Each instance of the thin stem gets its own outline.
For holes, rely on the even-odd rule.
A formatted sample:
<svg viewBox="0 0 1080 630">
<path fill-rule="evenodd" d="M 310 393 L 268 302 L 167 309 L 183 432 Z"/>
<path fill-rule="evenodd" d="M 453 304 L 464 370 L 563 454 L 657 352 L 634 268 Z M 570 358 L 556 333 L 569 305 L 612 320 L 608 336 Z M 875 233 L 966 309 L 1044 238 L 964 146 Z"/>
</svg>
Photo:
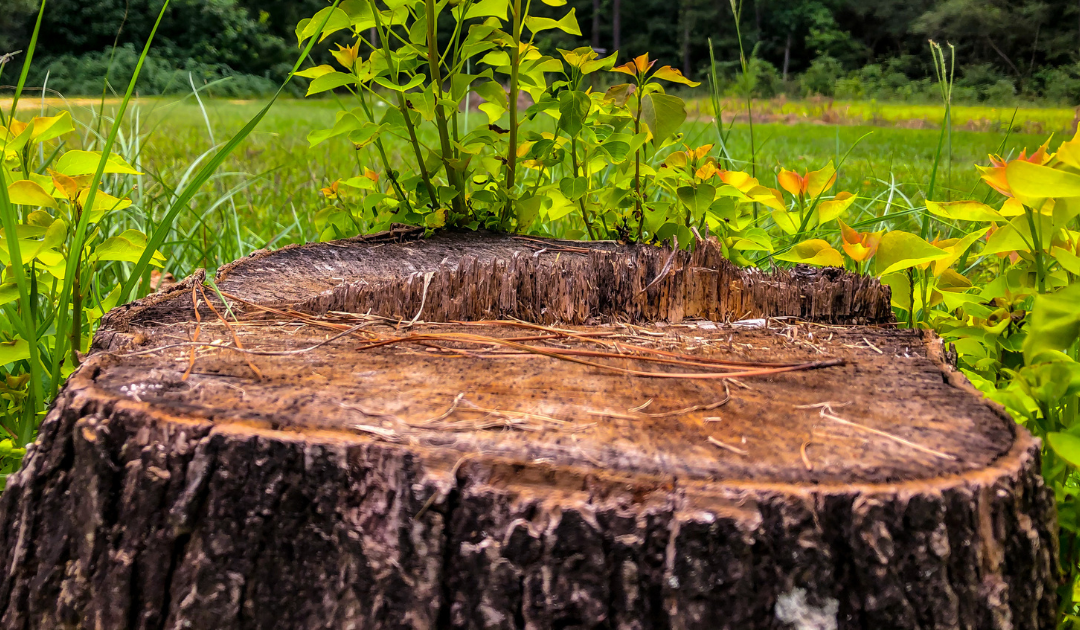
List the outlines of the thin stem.
<svg viewBox="0 0 1080 630">
<path fill-rule="evenodd" d="M 1045 260 L 1043 254 L 1041 240 L 1037 224 L 1034 217 L 1034 211 L 1026 206 L 1024 206 L 1025 212 L 1032 238 L 1032 247 L 1036 265 L 1037 290 L 1040 294 L 1045 293 L 1045 281 L 1046 271 Z"/>
<path fill-rule="evenodd" d="M 643 238 L 644 216 L 642 205 L 641 178 L 641 153 L 643 149 L 640 146 L 635 152 L 635 174 L 634 178 L 635 194 L 635 211 L 639 221 L 637 239 L 640 242 Z M 634 121 L 636 135 L 641 133 L 641 127 L 640 120 L 642 113 L 642 86 L 639 80 L 636 91 L 637 110 Z"/>
<path fill-rule="evenodd" d="M 578 201 L 583 220 L 585 224 L 591 240 L 597 240 L 586 208 L 585 200 L 587 196 L 587 193 L 578 199 Z M 571 155 L 574 179 L 580 177 L 579 172 L 579 162 L 577 156 L 577 136 L 571 137 Z"/>
<path fill-rule="evenodd" d="M 523 21 L 521 0 L 514 0 L 512 11 L 512 29 L 513 47 L 511 51 L 511 72 L 508 96 L 509 114 L 509 134 L 506 163 L 505 187 L 508 197 L 507 204 L 504 210 L 503 223 L 508 222 L 513 205 L 512 192 L 516 184 L 518 125 L 519 70 L 520 62 L 520 47 Z"/>
<path fill-rule="evenodd" d="M 455 190 L 455 195 L 452 200 L 452 209 L 456 215 L 461 216 L 465 214 L 463 201 L 464 192 L 460 182 L 458 173 L 451 164 L 454 154 L 450 140 L 448 125 L 442 101 L 442 79 L 437 42 L 437 19 L 435 11 L 435 0 L 426 0 L 428 54 L 432 85 L 436 103 L 435 112 L 443 163 L 449 185 Z"/>
<path fill-rule="evenodd" d="M 405 206 L 408 211 L 412 210 L 411 204 L 400 185 L 396 173 L 391 166 L 383 143 L 381 138 L 376 138 L 374 143 L 387 176 L 399 199 Z M 364 95 L 363 90 L 358 90 L 356 94 L 369 121 L 375 124 L 374 115 Z"/>
<path fill-rule="evenodd" d="M 398 108 L 404 118 L 411 146 L 412 145 L 421 177 L 428 191 L 431 204 L 434 208 L 438 201 L 436 190 L 431 181 L 425 162 L 420 144 L 418 140 L 403 91 L 396 91 Z M 388 66 L 391 70 L 391 81 L 397 85 L 399 73 L 397 65 L 394 61 L 389 48 L 389 35 L 393 33 L 391 28 L 383 28 L 380 12 L 373 3 L 372 11 Z"/>
</svg>

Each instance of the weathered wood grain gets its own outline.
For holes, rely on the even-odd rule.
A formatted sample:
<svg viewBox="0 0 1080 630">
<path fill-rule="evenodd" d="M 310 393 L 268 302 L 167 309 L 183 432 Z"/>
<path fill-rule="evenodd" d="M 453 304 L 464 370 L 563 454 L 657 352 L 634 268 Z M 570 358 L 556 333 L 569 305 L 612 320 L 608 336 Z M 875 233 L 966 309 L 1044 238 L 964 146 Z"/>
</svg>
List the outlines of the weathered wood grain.
<svg viewBox="0 0 1080 630">
<path fill-rule="evenodd" d="M 537 243 L 490 235 L 441 235 L 426 241 L 402 233 L 256 254 L 223 270 L 217 280 L 241 319 L 231 326 L 246 349 L 287 354 L 244 356 L 226 349 L 199 348 L 189 377 L 191 337 L 227 345 L 234 337 L 204 305 L 196 322 L 191 293 L 201 276 L 108 315 L 88 362 L 72 377 L 0 502 L 0 625 L 6 628 L 967 628 L 1052 628 L 1055 616 L 1057 563 L 1053 497 L 1038 475 L 1038 443 L 943 362 L 934 339 L 888 326 L 888 292 L 874 281 L 831 271 L 762 275 L 739 272 L 703 242 L 693 254 L 678 253 L 661 279 L 670 251 L 610 244 Z M 598 336 L 545 339 L 545 347 L 584 353 L 611 342 L 691 355 L 701 361 L 796 363 L 829 360 L 832 367 L 737 379 L 648 378 L 620 373 L 617 368 L 685 374 L 687 366 L 601 358 L 601 368 L 446 338 L 455 334 L 514 340 L 543 332 L 518 326 L 511 317 Z M 311 322 L 364 323 L 354 334 L 307 351 L 335 333 Z M 747 316 L 787 317 L 755 329 L 731 323 Z M 422 335 L 440 340 L 367 347 L 373 342 Z M 843 424 L 807 407 L 826 402 Z M 439 322 L 498 318 L 502 325 Z"/>
</svg>

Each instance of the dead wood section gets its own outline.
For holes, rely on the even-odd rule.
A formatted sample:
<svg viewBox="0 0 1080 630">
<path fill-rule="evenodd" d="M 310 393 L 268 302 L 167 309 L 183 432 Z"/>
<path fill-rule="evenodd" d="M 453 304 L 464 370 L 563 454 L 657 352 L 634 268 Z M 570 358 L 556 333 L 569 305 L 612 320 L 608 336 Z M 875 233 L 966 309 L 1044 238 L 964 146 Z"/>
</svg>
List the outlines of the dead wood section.
<svg viewBox="0 0 1080 630">
<path fill-rule="evenodd" d="M 261 252 L 221 270 L 217 281 L 230 309 L 196 276 L 169 290 L 108 314 L 88 362 L 72 377 L 0 502 L 0 624 L 7 628 L 1046 628 L 1054 624 L 1057 559 L 1052 496 L 1038 475 L 1038 444 L 945 364 L 934 340 L 886 325 L 888 292 L 874 281 L 829 270 L 766 275 L 738 271 L 705 242 L 691 254 L 647 247 L 446 234 L 422 241 L 407 230 L 375 237 Z"/>
</svg>

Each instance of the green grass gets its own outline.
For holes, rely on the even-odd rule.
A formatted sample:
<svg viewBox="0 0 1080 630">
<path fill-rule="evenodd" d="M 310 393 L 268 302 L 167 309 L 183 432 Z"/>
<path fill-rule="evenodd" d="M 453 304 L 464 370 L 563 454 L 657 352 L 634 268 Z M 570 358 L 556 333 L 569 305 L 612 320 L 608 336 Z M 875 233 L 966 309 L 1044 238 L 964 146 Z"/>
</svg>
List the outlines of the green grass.
<svg viewBox="0 0 1080 630">
<path fill-rule="evenodd" d="M 769 100 L 754 100 L 754 117 L 764 120 L 783 118 L 787 121 L 803 120 L 807 122 L 840 121 L 846 124 L 864 123 L 879 125 L 887 125 L 939 127 L 942 117 L 941 103 L 914 104 L 904 103 L 881 103 L 874 101 L 845 101 L 819 98 L 791 101 L 781 98 Z M 953 105 L 952 111 L 954 128 L 982 131 L 998 131 L 1008 129 L 1011 121 L 1015 130 L 1042 133 L 1063 133 L 1072 130 L 1077 114 L 1073 108 L 1005 105 L 1001 106 L 977 105 Z M 745 116 L 745 102 L 726 98 L 723 103 L 725 119 L 733 115 Z M 696 105 L 703 115 L 712 115 L 712 108 L 705 100 L 697 100 Z"/>
<path fill-rule="evenodd" d="M 174 233 L 163 249 L 169 261 L 168 269 L 178 277 L 199 267 L 212 268 L 258 249 L 318 239 L 313 216 L 325 204 L 318 190 L 335 179 L 355 176 L 363 165 L 379 171 L 369 148 L 358 155 L 349 143 L 338 138 L 310 149 L 306 137 L 310 130 L 332 126 L 337 105 L 333 100 L 283 100 L 275 105 L 256 129 L 225 162 L 219 174 L 192 202 L 192 212 L 179 215 Z M 930 178 L 940 131 L 933 129 L 907 129 L 868 125 L 839 125 L 766 123 L 755 126 L 758 177 L 767 185 L 776 186 L 775 175 L 781 164 L 790 169 L 816 168 L 841 156 L 860 139 L 840 171 L 839 187 L 865 197 L 864 212 L 882 213 L 892 191 L 892 210 L 921 200 L 920 192 Z M 175 186 L 196 158 L 213 147 L 210 136 L 219 144 L 241 128 L 263 105 L 255 102 L 211 101 L 200 105 L 190 98 L 180 101 L 147 100 L 140 103 L 125 141 L 141 136 L 140 163 L 147 174 L 145 187 L 136 193 L 132 216 L 144 211 L 158 219 L 168 186 Z M 972 163 L 986 163 L 988 153 L 996 150 L 1005 134 L 1001 132 L 955 131 L 952 136 L 952 176 L 943 165 L 936 198 L 970 196 L 977 178 Z M 716 128 L 705 121 L 686 124 L 684 142 L 692 146 L 716 142 Z M 729 150 L 733 156 L 749 156 L 749 138 L 745 125 L 736 123 L 729 138 Z M 1010 133 L 1005 151 L 1012 154 L 1045 141 L 1044 135 Z M 405 143 L 390 141 L 391 160 L 400 164 Z M 76 118 L 89 119 L 91 112 L 80 105 L 74 109 Z M 476 125 L 483 117 L 474 113 L 471 121 Z"/>
</svg>

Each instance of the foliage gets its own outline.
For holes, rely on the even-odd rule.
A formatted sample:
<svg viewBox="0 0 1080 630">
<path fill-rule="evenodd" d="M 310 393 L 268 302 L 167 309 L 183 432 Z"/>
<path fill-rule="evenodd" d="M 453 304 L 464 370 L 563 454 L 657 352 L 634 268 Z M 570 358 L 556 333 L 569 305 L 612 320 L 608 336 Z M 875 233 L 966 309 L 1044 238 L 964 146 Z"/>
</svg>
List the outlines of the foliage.
<svg viewBox="0 0 1080 630">
<path fill-rule="evenodd" d="M 277 88 L 279 83 L 264 77 L 235 73 L 227 66 L 219 64 L 207 64 L 188 59 L 178 66 L 171 59 L 152 53 L 145 59 L 140 75 L 140 89 L 148 93 L 165 95 L 190 93 L 193 85 L 201 87 L 210 86 L 205 92 L 208 96 L 236 98 L 248 98 L 271 95 Z M 141 54 L 130 43 L 111 51 L 85 53 L 78 56 L 67 54 L 56 57 L 38 66 L 28 79 L 34 84 L 46 87 L 49 93 L 72 95 L 101 93 L 103 77 L 108 77 L 108 83 L 114 89 L 127 85 L 133 76 Z"/>
<path fill-rule="evenodd" d="M 164 2 L 140 56 L 121 102 L 110 121 L 101 116 L 95 129 L 86 128 L 90 150 L 68 148 L 64 139 L 77 131 L 70 112 L 30 118 L 16 116 L 44 13 L 42 4 L 9 112 L 0 114 L 0 258 L 5 267 L 0 282 L 0 361 L 5 373 L 0 393 L 0 430 L 13 441 L 0 441 L 0 475 L 11 472 L 24 454 L 48 405 L 69 373 L 80 364 L 94 326 L 107 310 L 126 301 L 139 290 L 146 292 L 152 266 L 161 267 L 165 259 L 158 249 L 164 242 L 177 215 L 184 210 L 233 149 L 255 128 L 274 100 L 219 149 L 208 152 L 190 166 L 180 186 L 168 190 L 168 210 L 155 222 L 125 214 L 134 204 L 128 196 L 141 188 L 143 173 L 115 149 L 134 147 L 122 138 L 123 123 L 154 35 L 170 3 Z M 116 228 L 134 218 L 153 225 L 152 229 Z M 307 46 L 293 68 L 294 73 L 311 50 Z M 312 28 L 318 34 L 326 21 L 321 21 Z"/>
<path fill-rule="evenodd" d="M 158 157 L 141 153 L 145 133 L 127 102 L 86 122 L 64 112 L 30 117 L 14 106 L 2 121 L 4 186 L 0 186 L 0 258 L 8 264 L 0 284 L 0 428 L 0 461 L 11 471 L 63 376 L 77 363 L 97 321 L 108 308 L 148 289 L 151 267 L 164 261 L 177 275 L 198 264 L 211 266 L 283 238 L 335 238 L 406 222 L 429 227 L 486 227 L 548 236 L 669 242 L 692 248 L 699 238 L 717 237 L 728 257 L 742 265 L 783 266 L 798 263 L 835 266 L 877 275 L 892 287 L 898 321 L 940 332 L 966 375 L 1044 440 L 1044 475 L 1057 494 L 1062 520 L 1062 559 L 1072 581 L 1064 592 L 1065 613 L 1076 613 L 1071 595 L 1078 569 L 1077 517 L 1080 453 L 1077 278 L 1080 266 L 1080 139 L 1017 153 L 1007 137 L 982 170 L 979 186 L 953 186 L 951 163 L 986 137 L 954 133 L 952 69 L 938 50 L 938 81 L 918 88 L 942 92 L 946 118 L 939 131 L 879 130 L 880 147 L 865 155 L 856 129 L 758 126 L 759 142 L 747 141 L 745 130 L 689 119 L 688 105 L 676 92 L 696 83 L 647 55 L 618 57 L 586 48 L 545 49 L 580 35 L 579 7 L 551 0 L 531 13 L 519 0 L 395 0 L 372 11 L 367 0 L 348 0 L 301 21 L 296 36 L 306 54 L 324 38 L 342 41 L 323 62 L 293 75 L 309 80 L 307 92 L 328 97 L 302 109 L 293 103 L 272 129 L 280 132 L 322 117 L 302 148 L 284 145 L 269 131 L 248 147 L 249 164 L 269 145 L 303 163 L 304 184 L 270 167 L 257 178 L 215 174 L 226 158 L 270 114 L 263 108 L 220 147 L 201 102 L 193 115 L 206 122 L 210 149 L 169 155 L 189 130 L 172 132 Z M 902 96 L 911 63 L 899 58 L 852 75 L 842 61 L 819 63 L 840 90 L 848 79 Z M 738 60 L 734 92 L 744 97 L 778 74 L 762 47 L 742 55 L 720 37 L 721 56 Z M 998 68 L 960 70 L 955 93 L 1014 80 Z M 114 65 L 115 85 L 128 80 L 128 96 L 155 64 L 146 47 L 128 71 Z M 317 184 L 322 200 L 317 215 L 274 223 L 294 204 L 302 209 L 324 171 L 333 176 Z M 913 143 L 936 154 L 932 163 L 914 157 Z M 256 184 L 278 186 L 273 197 L 258 192 Z M 714 81 L 715 108 L 723 85 Z M 718 63 L 707 76 L 724 74 Z"/>
<path fill-rule="evenodd" d="M 1051 152 L 1049 142 L 1011 158 L 994 155 L 978 169 L 988 192 L 983 199 L 949 199 L 942 182 L 951 180 L 951 128 L 955 70 L 953 49 L 932 45 L 938 91 L 945 109 L 935 161 L 921 205 L 910 204 L 913 229 L 876 229 L 885 217 L 844 221 L 859 197 L 837 188 L 838 172 L 847 155 L 802 172 L 780 168 L 775 184 L 738 168 L 727 147 L 724 126 L 717 126 L 718 142 L 691 146 L 681 132 L 686 118 L 685 102 L 664 90 L 663 83 L 694 85 L 680 73 L 643 55 L 621 65 L 591 49 L 559 50 L 560 59 L 542 54 L 522 32 L 545 27 L 577 32 L 573 10 L 556 19 L 531 17 L 511 0 L 463 1 L 451 9 L 453 37 L 441 47 L 435 28 L 441 4 L 435 0 L 399 0 L 383 6 L 365 1 L 349 2 L 329 21 L 342 31 L 351 29 L 356 42 L 333 53 L 340 70 L 327 64 L 304 72 L 312 81 L 309 94 L 342 87 L 355 97 L 355 106 L 345 104 L 332 128 L 310 133 L 312 145 L 343 135 L 358 149 L 374 143 L 380 161 L 357 177 L 335 181 L 322 191 L 329 203 L 320 220 L 324 239 L 404 221 L 428 227 L 482 227 L 576 238 L 668 241 L 690 248 L 701 238 L 715 236 L 729 259 L 743 265 L 802 264 L 843 267 L 877 276 L 891 287 L 897 318 L 909 326 L 938 330 L 970 379 L 1045 441 L 1044 476 L 1056 491 L 1062 512 L 1063 564 L 1074 582 L 1080 575 L 1080 527 L 1076 507 L 1080 484 L 1080 316 L 1080 156 L 1080 134 Z M 486 122 L 462 128 L 459 115 L 471 94 L 481 99 Z M 409 141 L 408 169 L 390 163 L 384 142 L 396 136 Z M 607 71 L 632 79 L 601 92 L 588 88 L 589 75 Z M 461 71 L 469 54 L 482 55 L 487 67 L 474 76 Z M 421 144 L 417 128 L 434 127 L 440 146 Z M 524 88 L 533 104 L 519 117 L 518 90 Z M 362 35 L 374 24 L 382 47 L 375 47 Z M 371 102 L 385 101 L 385 114 L 376 117 Z M 1074 610 L 1069 588 L 1063 610 Z M 305 22 L 300 22 L 299 40 L 306 41 Z M 495 76 L 509 76 L 508 90 Z"/>
<path fill-rule="evenodd" d="M 759 0 L 746 4 L 745 24 L 735 32 L 727 2 L 679 0 L 677 7 L 662 0 L 620 2 L 617 34 L 614 0 L 567 0 L 566 7 L 575 9 L 583 36 L 606 56 L 619 43 L 624 50 L 648 50 L 654 57 L 668 60 L 690 78 L 700 81 L 709 72 L 710 44 L 720 62 L 720 79 L 733 84 L 741 75 L 739 67 L 723 61 L 737 58 L 741 41 L 748 56 L 758 60 L 784 80 L 762 86 L 762 95 L 803 93 L 798 78 L 818 60 L 833 59 L 844 68 L 839 80 L 853 84 L 837 91 L 843 98 L 907 99 L 920 94 L 932 75 L 932 60 L 925 54 L 924 38 L 910 36 L 914 32 L 955 44 L 976 85 L 957 90 L 957 101 L 987 100 L 1008 95 L 1008 84 L 1023 99 L 1042 98 L 1061 103 L 1077 102 L 1077 4 L 1063 0 L 972 2 L 968 0 L 902 2 L 898 0 Z M 173 0 L 158 38 L 155 55 L 176 68 L 209 67 L 228 75 L 262 77 L 279 84 L 288 69 L 288 48 L 296 21 L 326 6 L 324 0 Z M 53 0 L 43 27 L 50 35 L 28 85 L 41 87 L 47 66 L 55 70 L 87 55 L 106 56 L 115 44 L 140 46 L 163 0 Z M 37 6 L 30 0 L 8 0 L 0 17 L 0 52 L 25 49 Z M 546 55 L 556 56 L 557 48 L 573 50 L 580 40 L 554 28 L 538 34 L 533 43 Z M 537 17 L 552 18 L 565 9 L 536 2 L 532 9 Z M 80 90 L 92 88 L 105 74 L 99 71 L 69 84 Z M 887 85 L 877 85 L 872 67 L 883 72 Z M 63 83 L 53 85 L 68 95 L 77 95 Z M 98 70 L 89 59 L 83 67 Z M 962 66 L 961 78 L 970 74 Z"/>
</svg>

